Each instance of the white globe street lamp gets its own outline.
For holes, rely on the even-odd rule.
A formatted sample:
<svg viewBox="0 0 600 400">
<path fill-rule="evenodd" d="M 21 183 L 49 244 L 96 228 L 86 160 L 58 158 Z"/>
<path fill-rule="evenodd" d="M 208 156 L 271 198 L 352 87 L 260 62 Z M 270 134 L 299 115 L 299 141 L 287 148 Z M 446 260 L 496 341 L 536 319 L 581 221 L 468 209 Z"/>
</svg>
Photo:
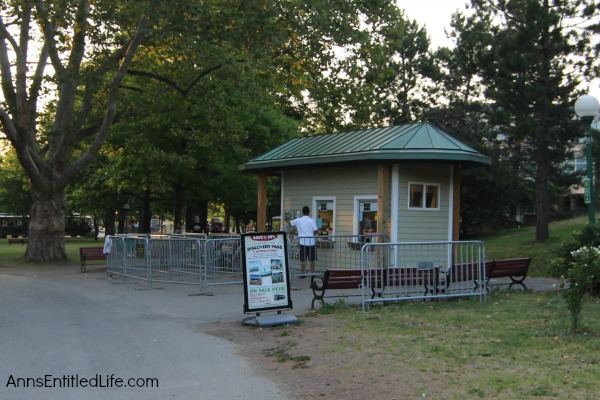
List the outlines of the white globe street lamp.
<svg viewBox="0 0 600 400">
<path fill-rule="evenodd" d="M 593 179 L 594 175 L 593 171 L 592 148 L 591 125 L 595 117 L 597 116 L 600 109 L 600 104 L 597 98 L 590 95 L 583 95 L 577 99 L 574 106 L 575 112 L 584 124 L 585 128 L 585 133 L 587 174 L 587 178 L 584 182 L 585 194 L 584 193 L 585 202 L 588 203 L 588 212 L 589 224 L 594 225 L 595 223 L 595 212 L 594 183 Z"/>
</svg>

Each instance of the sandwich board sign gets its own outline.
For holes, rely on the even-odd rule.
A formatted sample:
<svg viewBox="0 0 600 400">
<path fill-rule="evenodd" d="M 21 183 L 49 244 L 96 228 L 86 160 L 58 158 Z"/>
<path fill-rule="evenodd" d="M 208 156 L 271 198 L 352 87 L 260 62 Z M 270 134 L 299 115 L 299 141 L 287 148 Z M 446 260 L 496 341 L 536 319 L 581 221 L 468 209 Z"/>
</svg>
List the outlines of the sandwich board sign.
<svg viewBox="0 0 600 400">
<path fill-rule="evenodd" d="M 247 318 L 242 322 L 246 325 L 274 325 L 292 323 L 297 321 L 296 317 L 281 314 L 282 310 L 293 309 L 290 294 L 290 279 L 287 255 L 287 240 L 285 232 L 252 232 L 241 235 L 244 290 L 244 313 L 256 313 L 256 317 Z M 261 316 L 260 313 L 266 311 L 278 311 L 277 315 Z"/>
</svg>

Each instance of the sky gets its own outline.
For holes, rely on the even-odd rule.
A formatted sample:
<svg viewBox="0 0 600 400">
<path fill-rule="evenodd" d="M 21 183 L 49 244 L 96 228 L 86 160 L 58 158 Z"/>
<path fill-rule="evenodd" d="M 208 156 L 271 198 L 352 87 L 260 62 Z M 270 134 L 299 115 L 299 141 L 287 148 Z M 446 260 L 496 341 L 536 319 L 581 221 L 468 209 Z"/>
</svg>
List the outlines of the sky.
<svg viewBox="0 0 600 400">
<path fill-rule="evenodd" d="M 463 11 L 468 0 L 397 0 L 397 4 L 404 9 L 409 18 L 415 20 L 421 25 L 425 26 L 434 47 L 445 46 L 449 46 L 453 43 L 447 39 L 443 29 L 450 29 L 450 23 L 452 14 L 459 10 Z"/>
<path fill-rule="evenodd" d="M 468 0 L 396 0 L 398 5 L 403 8 L 410 19 L 416 20 L 419 24 L 424 25 L 430 37 L 433 47 L 445 46 L 450 47 L 453 43 L 445 37 L 444 29 L 450 30 L 450 23 L 452 14 L 459 10 L 464 11 Z M 583 86 L 588 88 L 588 92 L 600 100 L 600 79 L 596 79 L 590 84 Z"/>
</svg>

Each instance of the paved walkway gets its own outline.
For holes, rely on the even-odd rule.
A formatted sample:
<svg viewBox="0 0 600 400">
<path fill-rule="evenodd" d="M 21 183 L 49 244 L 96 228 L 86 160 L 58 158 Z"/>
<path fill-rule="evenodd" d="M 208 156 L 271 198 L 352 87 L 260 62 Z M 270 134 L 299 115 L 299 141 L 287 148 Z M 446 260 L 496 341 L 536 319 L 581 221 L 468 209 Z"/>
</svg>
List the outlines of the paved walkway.
<svg viewBox="0 0 600 400">
<path fill-rule="evenodd" d="M 100 272 L 81 274 L 76 266 L 73 271 L 0 275 L 0 398 L 4 400 L 37 399 L 51 400 L 120 399 L 134 400 L 159 399 L 287 399 L 273 380 L 264 378 L 257 370 L 261 366 L 251 365 L 237 355 L 234 344 L 200 332 L 198 324 L 236 321 L 244 319 L 242 286 L 219 287 L 214 296 L 187 296 L 194 291 L 192 287 L 171 285 L 155 290 L 144 290 L 145 284 L 122 284 L 116 280 L 109 280 Z M 113 380 L 122 379 L 126 382 L 132 378 L 149 378 L 158 380 L 159 388 L 116 387 Z M 73 387 L 77 378 L 94 379 L 105 387 Z M 240 324 L 239 329 L 250 329 Z"/>
<path fill-rule="evenodd" d="M 166 284 L 160 289 L 147 290 L 144 282 L 125 284 L 119 279 L 109 279 L 98 268 L 84 275 L 76 267 L 54 268 L 41 271 L 30 268 L 15 274 L 0 273 L 0 390 L 0 399 L 66 399 L 125 399 L 129 400 L 178 398 L 187 399 L 287 399 L 277 386 L 275 377 L 271 380 L 263 378 L 258 371 L 261 365 L 250 365 L 238 356 L 232 343 L 201 333 L 198 324 L 242 321 L 246 316 L 243 312 L 243 287 L 239 285 L 214 287 L 214 296 L 188 296 L 197 290 L 190 286 Z M 312 297 L 308 279 L 296 281 L 292 296 L 294 308 L 289 314 L 299 315 L 308 311 Z M 158 380 L 159 388 L 116 388 L 116 379 L 150 378 Z M 526 283 L 533 291 L 558 290 L 558 281 L 541 278 L 527 278 Z M 73 387 L 77 378 L 93 379 L 105 387 Z M 238 329 L 250 329 L 240 324 Z M 54 388 L 45 387 L 49 382 Z"/>
</svg>

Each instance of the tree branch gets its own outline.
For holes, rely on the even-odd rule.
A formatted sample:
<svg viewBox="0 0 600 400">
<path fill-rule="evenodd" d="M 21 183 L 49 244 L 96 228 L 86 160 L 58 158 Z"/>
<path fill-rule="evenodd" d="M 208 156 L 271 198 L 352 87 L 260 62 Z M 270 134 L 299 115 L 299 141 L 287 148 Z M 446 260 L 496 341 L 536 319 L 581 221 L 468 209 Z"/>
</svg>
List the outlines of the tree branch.
<svg viewBox="0 0 600 400">
<path fill-rule="evenodd" d="M 157 81 L 162 82 L 166 84 L 185 97 L 185 90 L 178 85 L 178 84 L 171 80 L 165 77 L 157 75 L 153 73 L 141 71 L 133 70 L 129 70 L 128 73 L 129 75 L 150 78 Z"/>
<path fill-rule="evenodd" d="M 125 54 L 113 79 L 110 86 L 108 97 L 107 107 L 104 119 L 96 137 L 84 155 L 72 164 L 57 180 L 59 185 L 66 185 L 72 176 L 77 174 L 87 166 L 93 159 L 98 152 L 108 136 L 111 127 L 116 113 L 116 99 L 120 85 L 124 78 L 139 47 L 144 41 L 151 30 L 151 26 L 148 20 L 144 16 L 140 21 L 133 37 L 125 47 Z"/>
<path fill-rule="evenodd" d="M 229 63 L 223 64 L 218 64 L 212 67 L 206 69 L 200 72 L 199 74 L 187 87 L 183 88 L 173 81 L 163 76 L 158 75 L 150 72 L 141 71 L 137 70 L 129 70 L 128 74 L 135 76 L 145 77 L 162 82 L 166 84 L 171 87 L 179 93 L 184 97 L 186 97 L 196 84 L 204 77 L 228 64 Z"/>
<path fill-rule="evenodd" d="M 30 126 L 35 126 L 37 117 L 37 103 L 42 84 L 44 77 L 44 72 L 47 65 L 48 51 L 47 42 L 44 40 L 44 44 L 40 52 L 36 69 L 32 78 L 29 93 L 28 115 L 27 117 Z M 32 135 L 29 145 L 34 149 L 36 144 L 34 136 Z"/>
<path fill-rule="evenodd" d="M 0 17 L 0 32 L 2 37 L 0 39 L 0 69 L 2 84 L 2 88 L 5 100 L 7 102 L 9 110 L 16 111 L 16 96 L 12 73 L 8 47 L 5 41 L 6 39 L 10 43 L 15 51 L 18 51 L 18 47 L 14 39 L 7 29 L 1 16 Z"/>
<path fill-rule="evenodd" d="M 58 50 L 56 46 L 56 41 L 54 36 L 56 31 L 56 25 L 52 23 L 49 18 L 45 4 L 42 0 L 36 0 L 36 8 L 37 8 L 40 20 L 40 24 L 44 33 L 44 37 L 48 44 L 49 57 L 51 58 L 52 65 L 58 76 L 62 76 L 65 72 L 65 68 L 62 64 Z"/>
<path fill-rule="evenodd" d="M 17 131 L 12 120 L 6 111 L 2 108 L 0 108 L 0 122 L 2 125 L 3 129 L 2 129 L 5 134 L 10 142 L 16 147 Z"/>
<path fill-rule="evenodd" d="M 90 74 L 85 82 L 85 89 L 82 98 L 81 105 L 73 131 L 80 131 L 92 110 L 93 106 L 93 97 L 96 92 L 96 82 L 101 81 L 97 78 L 103 76 L 123 58 L 126 52 L 126 47 L 122 47 L 113 52 L 106 62 L 96 69 Z M 78 141 L 88 136 L 74 135 L 74 141 Z"/>
</svg>

